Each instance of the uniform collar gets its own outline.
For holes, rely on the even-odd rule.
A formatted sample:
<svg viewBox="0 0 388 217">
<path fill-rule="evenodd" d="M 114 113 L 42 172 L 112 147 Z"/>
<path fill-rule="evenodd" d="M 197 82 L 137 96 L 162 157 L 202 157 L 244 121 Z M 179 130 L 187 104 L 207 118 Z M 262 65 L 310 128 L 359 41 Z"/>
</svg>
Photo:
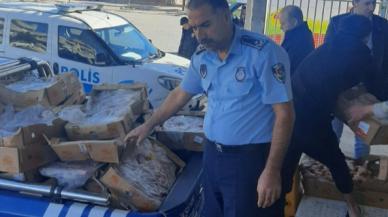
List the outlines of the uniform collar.
<svg viewBox="0 0 388 217">
<path fill-rule="evenodd" d="M 242 45 L 240 39 L 241 39 L 242 29 L 239 27 L 235 25 L 234 24 L 233 30 L 234 28 L 234 33 L 233 40 L 228 53 L 228 57 L 231 53 L 232 54 L 240 55 L 242 51 Z"/>
</svg>

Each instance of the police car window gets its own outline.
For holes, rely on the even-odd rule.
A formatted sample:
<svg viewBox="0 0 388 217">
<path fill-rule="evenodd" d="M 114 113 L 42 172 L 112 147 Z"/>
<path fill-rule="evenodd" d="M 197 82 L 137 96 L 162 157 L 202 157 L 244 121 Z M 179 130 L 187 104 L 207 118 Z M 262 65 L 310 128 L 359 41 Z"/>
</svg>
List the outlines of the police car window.
<svg viewBox="0 0 388 217">
<path fill-rule="evenodd" d="M 59 57 L 92 65 L 101 66 L 106 66 L 111 64 L 111 57 L 98 39 L 92 31 L 77 28 L 62 26 L 58 26 L 58 53 Z"/>
<path fill-rule="evenodd" d="M 3 42 L 3 38 L 4 26 L 4 18 L 0 18 L 0 44 L 4 43 Z"/>
<path fill-rule="evenodd" d="M 47 46 L 48 24 L 44 23 L 34 22 L 22 20 L 14 19 L 11 21 L 10 36 L 10 46 L 28 50 L 40 53 L 46 52 Z"/>
<path fill-rule="evenodd" d="M 95 30 L 96 34 L 106 43 L 117 56 L 119 58 L 123 60 L 133 60 L 137 61 L 146 59 L 152 57 L 158 57 L 158 51 L 149 41 L 145 36 L 130 24 L 125 25 L 117 26 L 109 28 L 99 29 Z"/>
</svg>

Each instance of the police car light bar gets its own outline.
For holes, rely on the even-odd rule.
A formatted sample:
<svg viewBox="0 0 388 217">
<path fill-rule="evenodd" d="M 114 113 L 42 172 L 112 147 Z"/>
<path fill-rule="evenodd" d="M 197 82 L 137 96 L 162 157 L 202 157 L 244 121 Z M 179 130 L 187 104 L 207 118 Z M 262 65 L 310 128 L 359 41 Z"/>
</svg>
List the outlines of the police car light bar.
<svg viewBox="0 0 388 217">
<path fill-rule="evenodd" d="M 90 10 L 101 10 L 103 6 L 102 4 L 92 4 L 94 5 L 88 4 L 80 4 L 72 3 L 69 3 L 65 4 L 55 4 L 59 12 L 66 13 L 76 12 Z"/>
</svg>

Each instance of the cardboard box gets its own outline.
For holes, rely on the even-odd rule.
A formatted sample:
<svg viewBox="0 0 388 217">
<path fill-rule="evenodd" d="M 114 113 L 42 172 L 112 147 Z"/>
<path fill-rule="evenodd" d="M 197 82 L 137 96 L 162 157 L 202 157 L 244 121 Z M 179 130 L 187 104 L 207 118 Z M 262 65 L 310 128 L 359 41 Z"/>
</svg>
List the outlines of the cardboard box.
<svg viewBox="0 0 388 217">
<path fill-rule="evenodd" d="M 84 160 L 91 159 L 97 162 L 119 163 L 119 158 L 121 153 L 124 148 L 123 142 L 119 140 L 94 140 L 78 141 L 62 141 L 58 138 L 52 138 L 49 142 L 51 147 L 62 161 L 80 161 Z"/>
<path fill-rule="evenodd" d="M 347 162 L 351 171 L 350 171 L 353 177 L 353 194 L 355 199 L 359 204 L 364 205 L 382 208 L 388 208 L 388 182 L 383 180 L 378 179 L 379 170 L 381 169 L 381 162 L 385 159 L 378 156 L 369 156 L 367 165 L 355 167 L 353 163 Z M 301 167 L 302 181 L 304 192 L 306 195 L 344 201 L 343 196 L 336 187 L 334 181 L 326 176 L 328 172 L 330 174 L 328 169 L 321 164 L 314 161 L 302 161 Z M 364 170 L 365 166 L 367 166 L 367 170 Z"/>
<path fill-rule="evenodd" d="M 93 90 L 92 91 L 91 96 L 95 95 L 102 91 L 116 90 L 119 89 L 127 89 L 139 92 L 140 94 L 141 99 L 138 103 L 131 105 L 132 115 L 133 113 L 133 118 L 137 118 L 137 116 L 138 116 L 149 111 L 148 93 L 147 90 L 146 84 L 140 83 L 134 83 L 132 84 L 105 84 L 93 86 Z"/>
<path fill-rule="evenodd" d="M 42 134 L 44 134 L 50 137 L 60 137 L 65 135 L 64 127 L 66 122 L 60 119 L 53 120 L 53 125 L 37 124 L 24 127 L 20 128 L 12 135 L 5 137 L 0 138 L 0 146 L 11 147 L 17 147 L 21 148 L 33 144 L 47 144 Z"/>
<path fill-rule="evenodd" d="M 0 147 L 0 171 L 4 172 L 15 173 L 20 173 L 32 170 L 51 162 L 57 160 L 57 156 L 50 147 L 46 144 L 33 144 L 21 148 L 13 147 Z"/>
<path fill-rule="evenodd" d="M 388 208 L 388 182 L 377 182 L 376 181 L 365 183 L 363 187 L 355 185 L 354 191 L 352 193 L 356 201 L 361 205 L 376 207 L 386 209 Z M 335 200 L 343 201 L 343 196 L 337 189 L 334 183 L 323 179 L 308 177 L 303 177 L 303 182 L 304 194 L 317 197 Z M 380 185 L 379 190 L 371 186 L 378 187 L 375 185 Z M 368 187 L 365 186 L 368 185 Z"/>
<path fill-rule="evenodd" d="M 294 175 L 293 179 L 293 183 L 291 192 L 286 195 L 285 213 L 285 217 L 294 217 L 296 214 L 296 212 L 302 196 L 302 190 L 300 186 L 300 175 L 299 170 L 297 170 Z"/>
<path fill-rule="evenodd" d="M 205 138 L 204 133 L 179 132 L 168 132 L 164 130 L 162 129 L 164 128 L 157 128 L 155 132 L 156 132 L 156 136 L 158 140 L 165 144 L 170 148 L 173 150 L 184 150 L 200 152 L 203 151 L 203 147 L 205 142 Z"/>
<path fill-rule="evenodd" d="M 93 90 L 91 94 L 91 99 L 102 91 L 107 91 L 121 89 L 127 89 L 135 91 L 139 93 L 139 99 L 135 102 L 128 105 L 129 110 L 127 114 L 120 118 L 120 120 L 105 124 L 92 124 L 68 123 L 65 127 L 67 135 L 70 140 L 102 140 L 118 138 L 124 138 L 127 133 L 133 128 L 133 124 L 136 119 L 142 114 L 148 110 L 148 105 L 147 94 L 145 86 L 140 84 L 136 84 L 128 85 L 119 84 L 115 85 L 102 85 L 96 86 Z"/>
<path fill-rule="evenodd" d="M 65 73 L 55 77 L 55 82 L 51 86 L 37 90 L 31 90 L 27 92 L 18 92 L 7 88 L 5 84 L 0 84 L 0 101 L 5 104 L 10 104 L 19 110 L 29 106 L 39 104 L 50 107 L 59 105 L 75 93 L 81 92 L 84 96 L 81 83 L 79 82 L 77 77 L 70 73 Z"/>
<path fill-rule="evenodd" d="M 344 121 L 354 132 L 357 135 L 367 144 L 371 145 L 378 144 L 388 144 L 388 120 L 380 119 L 373 117 L 368 117 L 358 123 L 354 125 L 349 124 L 348 121 L 350 117 L 348 110 L 351 106 L 356 105 L 368 105 L 373 104 L 379 102 L 374 96 L 366 92 L 365 88 L 361 87 L 355 87 L 347 91 L 346 91 L 339 96 L 337 103 L 337 107 L 336 116 L 340 119 Z"/>
<path fill-rule="evenodd" d="M 111 166 L 107 171 L 101 178 L 101 181 L 110 191 L 114 200 L 114 204 L 119 204 L 123 208 L 127 209 L 131 208 L 135 208 L 135 210 L 139 210 L 143 212 L 149 212 L 157 210 L 159 207 L 159 202 L 153 198 L 150 197 L 141 191 L 134 185 L 126 180 L 120 172 L 115 166 Z M 185 163 L 176 155 L 165 146 L 155 140 L 151 141 L 157 144 L 161 147 L 166 150 L 168 157 L 176 164 L 179 169 L 178 174 L 185 167 Z M 131 146 L 130 149 L 126 149 L 125 152 L 131 152 L 133 147 L 135 146 Z"/>
<path fill-rule="evenodd" d="M 70 123 L 70 122 L 65 125 L 66 134 L 70 140 L 104 140 L 118 138 L 124 138 L 127 133 L 132 129 L 132 123 L 129 118 L 130 114 L 128 114 L 124 117 L 122 117 L 120 121 L 112 122 L 108 124 L 91 125 L 87 125 L 74 123 Z"/>
<path fill-rule="evenodd" d="M 172 131 L 163 127 L 157 127 L 155 131 L 157 139 L 164 144 L 165 144 L 170 148 L 174 150 L 182 150 L 182 149 L 191 151 L 195 151 L 199 152 L 203 150 L 203 146 L 206 140 L 206 138 L 203 132 L 192 132 Z M 185 116 L 203 118 L 205 114 L 202 112 L 180 112 L 176 114 Z"/>
<path fill-rule="evenodd" d="M 32 105 L 41 104 L 45 106 L 54 106 L 59 104 L 66 99 L 65 90 L 66 89 L 65 84 L 62 79 L 58 79 L 52 86 L 42 89 L 38 90 L 32 90 L 24 93 L 15 91 L 7 88 L 5 85 L 0 84 L 0 99 L 2 103 L 6 104 L 10 104 L 19 110 Z"/>
</svg>

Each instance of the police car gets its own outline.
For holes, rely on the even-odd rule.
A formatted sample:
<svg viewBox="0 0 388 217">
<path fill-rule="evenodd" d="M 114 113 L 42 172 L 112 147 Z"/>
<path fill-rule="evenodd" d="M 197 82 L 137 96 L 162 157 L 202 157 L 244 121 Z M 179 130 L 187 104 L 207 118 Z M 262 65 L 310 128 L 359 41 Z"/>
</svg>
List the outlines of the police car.
<svg viewBox="0 0 388 217">
<path fill-rule="evenodd" d="M 154 46 L 136 27 L 127 20 L 119 15 L 108 12 L 102 10 L 100 5 L 73 4 L 53 4 L 16 2 L 2 3 L 0 5 L 0 56 L 16 58 L 25 57 L 35 57 L 49 62 L 54 72 L 59 73 L 70 71 L 76 73 L 84 86 L 86 93 L 90 91 L 93 85 L 105 83 L 125 83 L 140 82 L 147 83 L 149 90 L 149 98 L 152 106 L 157 107 L 161 104 L 169 92 L 179 84 L 189 65 L 189 60 L 181 57 L 163 52 Z M 197 106 L 198 99 L 191 102 Z"/>
<path fill-rule="evenodd" d="M 17 181 L 15 180 L 20 180 L 21 174 L 12 174 L 0 173 L 0 217 L 178 217 L 199 217 L 203 203 L 203 197 L 201 184 L 202 166 L 202 153 L 182 150 L 174 151 L 181 159 L 185 161 L 185 166 L 177 176 L 177 178 L 158 210 L 152 212 L 144 213 L 138 212 L 134 209 L 130 211 L 114 208 L 110 204 L 110 195 L 106 193 L 93 193 L 80 189 L 70 190 L 66 190 L 55 183 L 32 183 Z M 46 62 L 36 59 L 27 58 L 13 59 L 0 57 L 0 79 L 5 79 L 12 75 L 16 75 L 27 72 L 42 77 L 49 77 L 54 75 Z M 25 157 L 30 159 L 30 155 L 23 155 Z M 18 159 L 11 159 L 11 162 Z"/>
</svg>

